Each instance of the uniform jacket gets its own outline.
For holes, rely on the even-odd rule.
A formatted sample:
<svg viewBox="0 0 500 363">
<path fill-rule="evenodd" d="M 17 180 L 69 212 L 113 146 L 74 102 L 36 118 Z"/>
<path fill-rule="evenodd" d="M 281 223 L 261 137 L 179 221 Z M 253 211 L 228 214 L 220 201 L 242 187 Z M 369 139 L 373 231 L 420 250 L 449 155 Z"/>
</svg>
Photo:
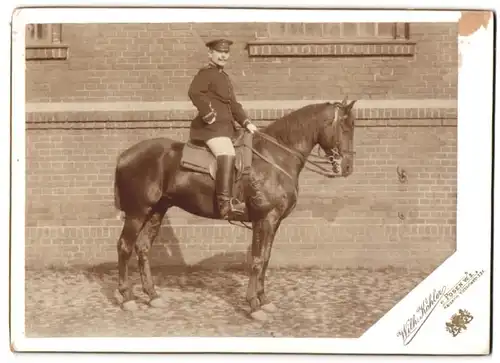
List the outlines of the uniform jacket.
<svg viewBox="0 0 500 363">
<path fill-rule="evenodd" d="M 198 114 L 191 123 L 190 134 L 190 139 L 205 141 L 215 137 L 225 136 L 230 138 L 234 136 L 235 130 L 235 122 L 244 127 L 249 120 L 241 104 L 237 102 L 231 82 L 226 72 L 215 65 L 210 64 L 200 69 L 193 79 L 188 91 L 188 95 L 194 106 L 198 109 Z M 215 114 L 215 122 L 209 123 Z"/>
</svg>

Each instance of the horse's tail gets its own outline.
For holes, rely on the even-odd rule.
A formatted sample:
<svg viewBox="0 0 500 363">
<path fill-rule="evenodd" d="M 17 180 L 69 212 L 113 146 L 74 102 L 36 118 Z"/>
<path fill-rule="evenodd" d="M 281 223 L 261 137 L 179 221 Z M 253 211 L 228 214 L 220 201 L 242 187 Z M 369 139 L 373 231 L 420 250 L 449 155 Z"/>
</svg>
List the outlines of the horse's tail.
<svg viewBox="0 0 500 363">
<path fill-rule="evenodd" d="M 118 165 L 115 169 L 114 186 L 114 204 L 116 209 L 121 210 L 120 197 L 120 191 L 118 185 L 118 180 L 119 174 Z"/>
<path fill-rule="evenodd" d="M 114 202 L 115 208 L 119 211 L 116 217 L 116 219 L 120 220 L 124 220 L 124 213 L 122 209 L 119 184 L 120 171 L 119 167 L 119 163 L 118 163 L 115 169 L 114 186 Z"/>
</svg>

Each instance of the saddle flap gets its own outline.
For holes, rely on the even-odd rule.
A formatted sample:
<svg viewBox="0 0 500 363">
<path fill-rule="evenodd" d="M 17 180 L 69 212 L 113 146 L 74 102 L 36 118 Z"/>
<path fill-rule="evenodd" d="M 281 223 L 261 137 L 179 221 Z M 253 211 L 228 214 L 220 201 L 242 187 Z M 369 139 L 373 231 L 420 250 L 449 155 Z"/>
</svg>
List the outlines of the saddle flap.
<svg viewBox="0 0 500 363">
<path fill-rule="evenodd" d="M 217 166 L 215 157 L 205 143 L 196 143 L 190 140 L 184 144 L 180 163 L 182 167 L 198 172 L 208 174 L 215 179 Z M 233 142 L 236 154 L 235 166 L 235 170 L 237 173 L 236 180 L 243 174 L 248 173 L 251 167 L 252 159 L 253 154 L 251 148 L 253 136 L 250 132 L 242 132 Z"/>
<path fill-rule="evenodd" d="M 195 144 L 191 142 L 186 142 L 183 148 L 180 164 L 183 167 L 195 171 L 203 173 L 212 174 L 215 169 L 215 158 L 207 147 L 200 146 Z"/>
</svg>

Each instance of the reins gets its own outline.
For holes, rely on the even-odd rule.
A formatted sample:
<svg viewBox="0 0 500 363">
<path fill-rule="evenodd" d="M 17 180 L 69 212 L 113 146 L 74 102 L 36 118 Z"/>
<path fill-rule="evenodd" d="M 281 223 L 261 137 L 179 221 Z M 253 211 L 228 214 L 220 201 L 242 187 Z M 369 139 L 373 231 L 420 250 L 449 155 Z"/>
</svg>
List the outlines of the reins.
<svg viewBox="0 0 500 363">
<path fill-rule="evenodd" d="M 309 157 L 313 156 L 322 160 L 318 161 L 312 161 L 299 152 L 279 143 L 276 139 L 260 131 L 256 130 L 255 133 L 270 142 L 289 153 L 298 158 L 300 162 L 304 164 L 308 162 L 321 170 L 314 170 L 306 165 L 303 166 L 309 170 L 317 173 L 324 176 L 329 177 L 334 177 L 336 174 L 330 172 L 325 168 L 318 164 L 323 163 L 331 163 L 331 156 L 327 157 L 323 157 L 319 156 L 311 155 Z M 247 147 L 256 155 L 280 171 L 288 177 L 289 177 L 291 181 L 296 182 L 292 176 L 285 170 L 270 159 L 258 151 L 252 146 L 244 145 Z M 298 194 L 298 187 L 295 183 L 294 192 L 296 201 Z M 246 228 L 251 230 L 253 228 L 249 226 L 244 222 L 239 222 Z M 228 222 L 234 225 L 239 225 L 230 220 Z M 319 155 L 319 149 L 318 152 Z"/>
<path fill-rule="evenodd" d="M 315 157 L 321 159 L 319 160 L 313 161 L 299 152 L 279 143 L 276 139 L 262 132 L 257 130 L 255 133 L 270 142 L 298 158 L 300 162 L 306 164 L 303 166 L 307 169 L 323 176 L 329 177 L 331 178 L 336 176 L 336 174 L 331 172 L 319 164 L 331 163 L 330 157 L 324 157 L 313 155 L 308 156 L 311 157 Z M 290 174 L 274 163 L 257 151 L 252 147 L 250 147 L 253 152 L 260 157 L 271 164 L 293 180 Z M 307 163 L 312 164 L 320 170 L 315 170 L 312 168 L 307 166 Z"/>
</svg>

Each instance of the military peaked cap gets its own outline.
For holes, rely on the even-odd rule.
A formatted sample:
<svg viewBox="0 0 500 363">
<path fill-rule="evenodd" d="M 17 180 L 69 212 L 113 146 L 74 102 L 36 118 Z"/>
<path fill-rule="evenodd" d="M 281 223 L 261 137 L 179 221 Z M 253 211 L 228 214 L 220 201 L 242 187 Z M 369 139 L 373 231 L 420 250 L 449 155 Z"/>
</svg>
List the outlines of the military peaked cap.
<svg viewBox="0 0 500 363">
<path fill-rule="evenodd" d="M 212 49 L 218 51 L 229 51 L 230 47 L 233 43 L 231 40 L 223 39 L 216 39 L 210 41 L 206 43 L 206 46 L 210 49 Z"/>
</svg>

